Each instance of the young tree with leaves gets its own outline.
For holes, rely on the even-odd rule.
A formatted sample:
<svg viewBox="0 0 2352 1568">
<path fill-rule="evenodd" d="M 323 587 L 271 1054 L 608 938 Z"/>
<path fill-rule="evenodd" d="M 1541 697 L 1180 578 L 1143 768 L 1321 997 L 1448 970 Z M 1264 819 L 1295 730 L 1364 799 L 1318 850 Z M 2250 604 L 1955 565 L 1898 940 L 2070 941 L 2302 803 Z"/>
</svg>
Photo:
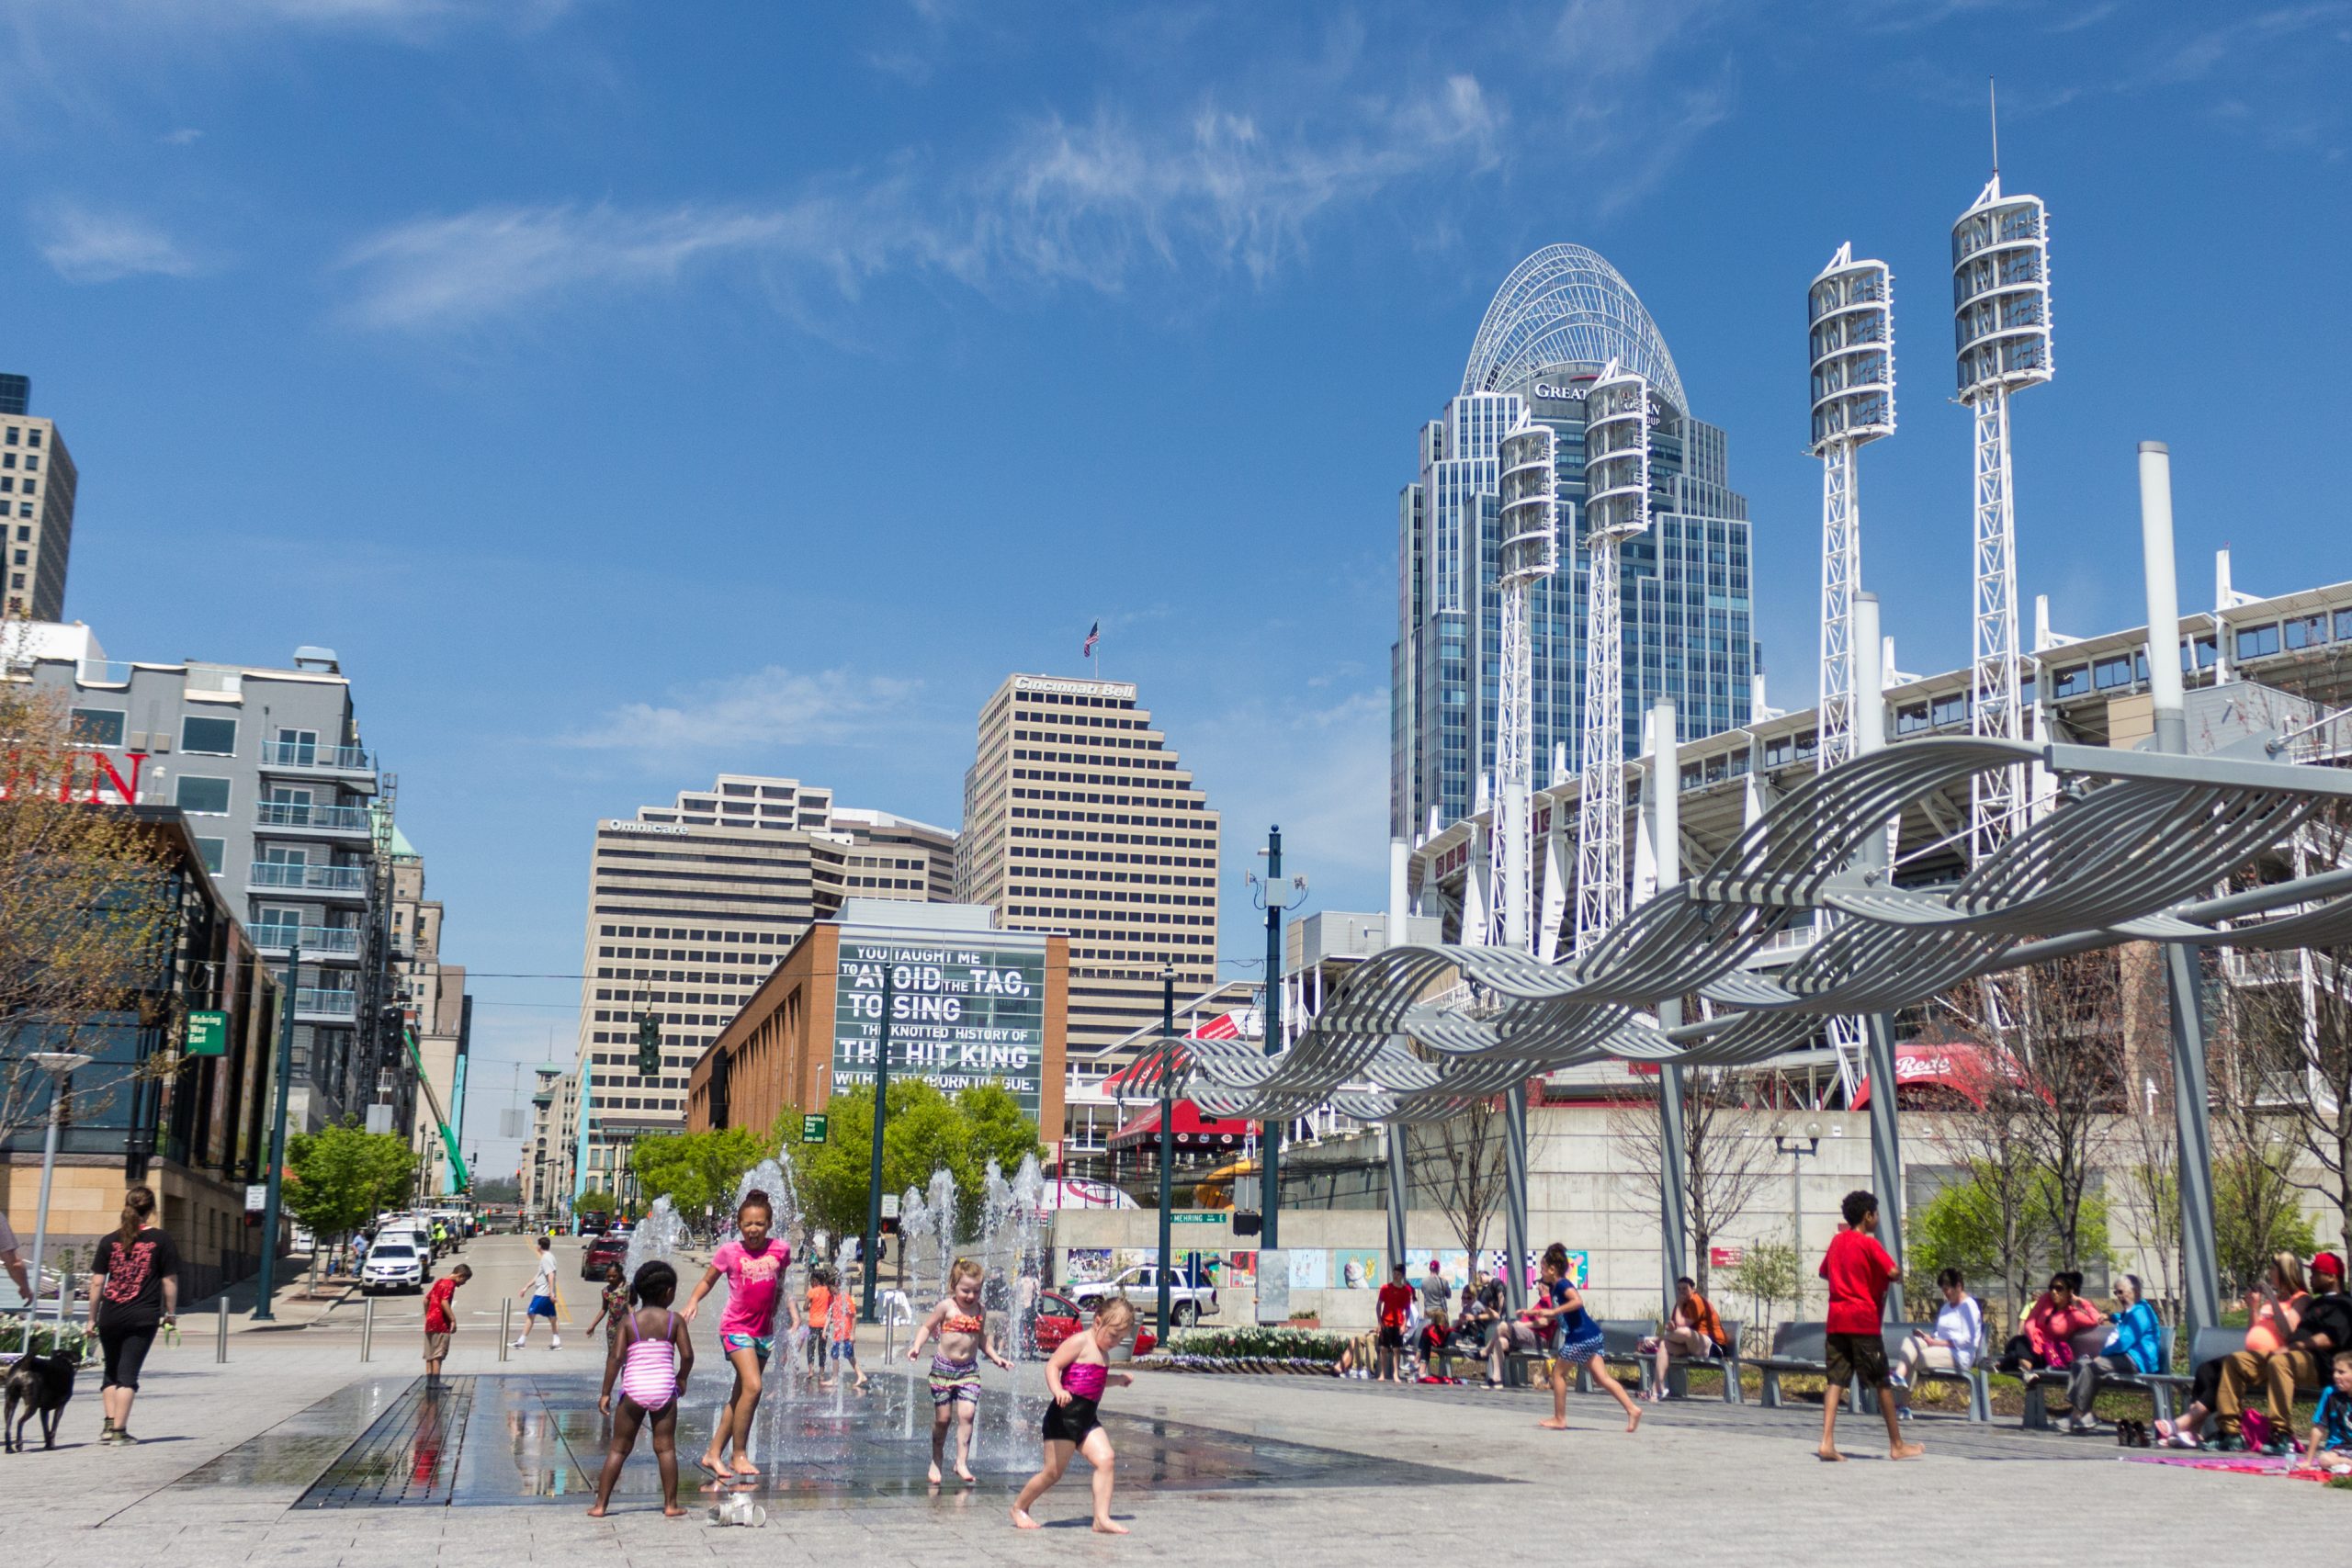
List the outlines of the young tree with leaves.
<svg viewBox="0 0 2352 1568">
<path fill-rule="evenodd" d="M 339 1243 L 368 1224 L 379 1212 L 398 1206 L 407 1196 L 416 1175 L 417 1158 L 401 1136 L 390 1134 L 369 1134 L 354 1123 L 290 1135 L 286 1144 L 287 1175 L 281 1194 L 284 1211 L 318 1238 Z"/>
<path fill-rule="evenodd" d="M 102 784 L 96 750 L 76 741 L 63 702 L 17 681 L 0 679 L 0 1138 L 21 1130 L 46 1113 L 50 1077 L 28 1059 L 34 1053 L 82 1050 L 101 1021 L 110 1028 L 129 1010 L 141 1025 L 175 1038 L 178 1025 L 164 987 L 153 983 L 168 961 L 176 927 L 164 829 L 119 802 L 111 778 Z M 142 1064 L 98 1063 L 76 1075 L 73 1103 L 87 1116 L 139 1076 L 167 1074 L 174 1056 L 167 1051 Z M 0 622 L 0 672 L 10 667 L 20 626 Z"/>
<path fill-rule="evenodd" d="M 1693 1066 L 1683 1072 L 1683 1157 L 1692 1274 L 1702 1295 L 1711 1290 L 1711 1251 L 1716 1237 L 1731 1235 L 1761 1190 L 1778 1178 L 1778 1119 L 1761 1125 L 1744 1080 L 1724 1069 Z M 1612 1102 L 1609 1121 L 1611 1133 L 1623 1141 L 1627 1159 L 1638 1171 L 1633 1182 L 1646 1193 L 1654 1211 L 1663 1203 L 1663 1126 L 1656 1093 L 1627 1095 Z"/>
</svg>

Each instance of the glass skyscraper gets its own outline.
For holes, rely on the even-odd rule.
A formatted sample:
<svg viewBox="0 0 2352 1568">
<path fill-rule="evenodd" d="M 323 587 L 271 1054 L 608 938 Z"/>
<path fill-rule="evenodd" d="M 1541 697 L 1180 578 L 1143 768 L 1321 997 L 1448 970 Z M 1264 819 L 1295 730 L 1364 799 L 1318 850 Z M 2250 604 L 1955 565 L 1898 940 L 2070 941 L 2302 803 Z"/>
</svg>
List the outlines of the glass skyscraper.
<svg viewBox="0 0 2352 1568">
<path fill-rule="evenodd" d="M 1537 786 L 1551 783 L 1556 761 L 1572 776 L 1579 762 L 1588 560 L 1583 540 L 1585 395 L 1610 362 L 1647 378 L 1653 403 L 1650 527 L 1622 547 L 1626 754 L 1638 753 L 1643 716 L 1660 694 L 1674 698 L 1681 739 L 1697 739 L 1748 721 L 1753 666 L 1749 532 L 1746 499 L 1728 488 L 1724 432 L 1691 416 L 1674 362 L 1655 323 L 1623 278 L 1595 252 L 1565 244 L 1538 252 L 1513 271 L 1487 310 L 1457 395 L 1419 434 L 1418 477 L 1399 496 L 1398 637 L 1392 649 L 1392 834 L 1408 840 L 1474 813 L 1495 762 L 1500 627 L 1498 441 L 1524 412 L 1555 430 L 1560 571 L 1531 591 L 1533 755 Z"/>
</svg>

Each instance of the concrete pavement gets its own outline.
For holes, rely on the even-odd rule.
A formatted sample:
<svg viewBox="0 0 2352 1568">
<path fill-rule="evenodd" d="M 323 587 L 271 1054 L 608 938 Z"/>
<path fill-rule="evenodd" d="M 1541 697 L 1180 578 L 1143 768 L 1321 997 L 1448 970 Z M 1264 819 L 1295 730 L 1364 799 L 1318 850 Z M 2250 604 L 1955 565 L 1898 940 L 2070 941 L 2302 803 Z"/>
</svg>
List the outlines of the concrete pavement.
<svg viewBox="0 0 2352 1568">
<path fill-rule="evenodd" d="M 1118 1512 L 1136 1533 L 1114 1541 L 1086 1532 L 1083 1464 L 1037 1510 L 1054 1528 L 1022 1535 L 1004 1522 L 1010 1481 L 985 1471 L 979 1488 L 899 1486 L 777 1498 L 764 1530 L 664 1520 L 641 1490 L 652 1465 L 640 1450 L 623 1512 L 590 1521 L 576 1495 L 424 1506 L 297 1507 L 316 1481 L 407 1398 L 417 1351 L 414 1297 L 379 1307 L 375 1362 L 360 1365 L 356 1314 L 342 1306 L 310 1328 L 239 1337 L 223 1366 L 200 1335 L 153 1355 L 134 1426 L 148 1440 L 134 1449 L 98 1448 L 95 1379 L 78 1388 L 60 1451 L 0 1457 L 0 1496 L 42 1502 L 3 1510 L 14 1568 L 130 1555 L 173 1568 L 282 1562 L 347 1568 L 489 1565 L 539 1559 L 944 1564 L 1004 1560 L 1264 1562 L 1307 1568 L 1436 1551 L 1569 1551 L 1582 1560 L 1819 1566 L 1826 1554 L 1883 1556 L 1924 1548 L 1951 1563 L 2046 1566 L 2053 1553 L 2243 1551 L 2334 1561 L 2352 1520 L 2352 1495 L 2302 1482 L 2126 1463 L 2111 1442 L 1920 1420 L 1928 1459 L 1899 1466 L 1871 1459 L 1872 1428 L 1841 1420 L 1854 1464 L 1825 1466 L 1811 1457 L 1819 1413 L 1681 1404 L 1654 1409 L 1637 1437 L 1622 1436 L 1614 1407 L 1598 1395 L 1570 1401 L 1570 1433 L 1537 1431 L 1542 1396 L 1295 1379 L 1145 1374 L 1104 1402 L 1125 1453 Z M 469 1249 L 478 1277 L 459 1299 L 462 1328 L 449 1371 L 480 1378 L 447 1440 L 513 1474 L 553 1416 L 531 1409 L 589 1391 L 603 1346 L 582 1334 L 594 1292 L 571 1301 L 576 1326 L 563 1346 L 500 1363 L 494 1341 L 500 1304 L 528 1279 L 528 1240 L 486 1237 Z M 1256 1441 L 1326 1455 L 1311 1479 L 1205 1483 L 1184 1473 L 1188 1442 L 1245 1452 Z"/>
</svg>

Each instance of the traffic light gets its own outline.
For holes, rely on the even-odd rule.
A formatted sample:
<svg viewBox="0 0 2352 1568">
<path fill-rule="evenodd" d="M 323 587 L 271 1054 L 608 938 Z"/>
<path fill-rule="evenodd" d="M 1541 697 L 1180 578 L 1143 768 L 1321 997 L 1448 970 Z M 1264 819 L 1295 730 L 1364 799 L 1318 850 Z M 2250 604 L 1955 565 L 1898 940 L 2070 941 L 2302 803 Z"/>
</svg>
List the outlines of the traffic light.
<svg viewBox="0 0 2352 1568">
<path fill-rule="evenodd" d="M 641 1016 L 638 1024 L 638 1064 L 639 1074 L 647 1077 L 658 1077 L 662 1067 L 662 1043 L 660 1021 L 657 1015 L 648 1013 Z"/>
</svg>

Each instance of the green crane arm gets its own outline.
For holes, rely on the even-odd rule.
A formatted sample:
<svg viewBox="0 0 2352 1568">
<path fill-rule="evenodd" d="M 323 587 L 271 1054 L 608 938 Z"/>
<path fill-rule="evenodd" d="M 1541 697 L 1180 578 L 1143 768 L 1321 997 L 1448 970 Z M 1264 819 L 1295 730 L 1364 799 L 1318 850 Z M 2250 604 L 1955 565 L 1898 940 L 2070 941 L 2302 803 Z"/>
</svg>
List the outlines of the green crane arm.
<svg viewBox="0 0 2352 1568">
<path fill-rule="evenodd" d="M 459 1152 L 458 1142 L 447 1119 L 437 1094 L 434 1090 L 424 1068 L 414 1031 L 403 1025 L 402 1034 L 420 1087 L 424 1094 L 441 1136 L 452 1169 L 456 1175 L 458 1190 L 462 1192 L 470 1190 L 470 1176 Z"/>
</svg>

